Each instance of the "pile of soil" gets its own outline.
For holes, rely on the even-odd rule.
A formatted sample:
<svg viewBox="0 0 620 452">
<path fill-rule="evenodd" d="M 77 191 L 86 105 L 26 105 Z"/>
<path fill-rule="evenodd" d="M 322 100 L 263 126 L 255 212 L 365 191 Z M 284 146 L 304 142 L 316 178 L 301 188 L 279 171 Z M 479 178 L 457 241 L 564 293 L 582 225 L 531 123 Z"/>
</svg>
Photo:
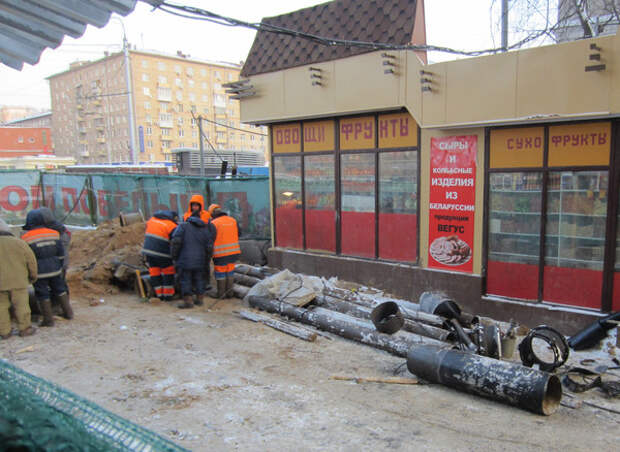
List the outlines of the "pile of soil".
<svg viewBox="0 0 620 452">
<path fill-rule="evenodd" d="M 118 288 L 112 284 L 114 272 L 120 262 L 134 266 L 144 267 L 140 253 L 144 239 L 145 227 L 144 223 L 135 223 L 128 226 L 122 227 L 117 222 L 109 221 L 98 226 L 96 230 L 82 230 L 73 232 L 70 247 L 70 255 L 69 268 L 67 272 L 67 281 L 73 294 L 96 296 L 118 292 Z"/>
</svg>

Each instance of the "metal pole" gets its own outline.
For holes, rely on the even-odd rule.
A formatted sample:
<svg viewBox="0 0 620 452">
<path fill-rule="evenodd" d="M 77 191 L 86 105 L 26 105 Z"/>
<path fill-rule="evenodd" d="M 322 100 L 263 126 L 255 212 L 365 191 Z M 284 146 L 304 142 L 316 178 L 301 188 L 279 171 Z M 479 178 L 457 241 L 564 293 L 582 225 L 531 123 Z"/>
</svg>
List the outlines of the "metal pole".
<svg viewBox="0 0 620 452">
<path fill-rule="evenodd" d="M 201 177 L 205 177 L 205 172 L 204 149 L 203 135 L 202 122 L 202 115 L 199 115 L 197 119 L 198 119 L 199 137 L 200 159 L 200 175 Z"/>
<path fill-rule="evenodd" d="M 508 50 L 508 0 L 502 0 L 501 7 L 501 46 L 504 52 Z"/>
<path fill-rule="evenodd" d="M 131 77 L 130 61 L 128 44 L 123 24 L 123 47 L 126 81 L 128 96 L 128 105 L 129 127 L 131 159 L 132 164 L 137 164 L 136 147 L 135 125 L 134 110 Z"/>
</svg>

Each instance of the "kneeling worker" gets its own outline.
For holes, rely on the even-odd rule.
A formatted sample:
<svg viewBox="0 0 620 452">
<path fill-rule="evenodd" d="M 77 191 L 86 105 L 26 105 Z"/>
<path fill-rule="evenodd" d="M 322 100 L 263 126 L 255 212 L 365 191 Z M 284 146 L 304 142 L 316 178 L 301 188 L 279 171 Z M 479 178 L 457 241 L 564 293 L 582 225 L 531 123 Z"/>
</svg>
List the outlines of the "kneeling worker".
<svg viewBox="0 0 620 452">
<path fill-rule="evenodd" d="M 213 257 L 215 278 L 217 283 L 217 298 L 230 298 L 234 296 L 233 291 L 235 262 L 237 262 L 241 254 L 239 243 L 239 238 L 240 232 L 237 221 L 219 208 L 214 208 L 212 215 L 213 219 L 212 222 L 216 229 L 217 233 L 214 245 Z"/>
<path fill-rule="evenodd" d="M 9 311 L 11 304 L 14 308 L 20 336 L 31 336 L 35 331 L 31 324 L 28 290 L 28 285 L 34 282 L 37 278 L 37 263 L 35 255 L 28 245 L 23 241 L 11 234 L 9 226 L 0 218 L 0 255 L 4 258 L 0 259 L 0 338 L 9 339 L 11 332 L 11 321 Z"/>
<path fill-rule="evenodd" d="M 157 297 L 161 300 L 167 302 L 171 301 L 174 294 L 174 284 L 175 270 L 172 259 L 170 247 L 170 241 L 174 232 L 177 227 L 178 216 L 176 212 L 164 210 L 155 212 L 152 218 L 147 221 L 145 236 L 142 253 L 146 258 L 149 269 L 150 281 Z"/>
<path fill-rule="evenodd" d="M 204 304 L 203 297 L 206 291 L 205 268 L 208 264 L 208 257 L 212 252 L 215 235 L 215 229 L 210 221 L 206 222 L 200 219 L 200 211 L 196 211 L 178 226 L 172 237 L 171 244 L 171 251 L 179 276 L 183 302 L 177 306 L 181 309 L 188 309 L 194 306 L 193 294 L 196 298 L 194 303 L 199 306 Z"/>
</svg>

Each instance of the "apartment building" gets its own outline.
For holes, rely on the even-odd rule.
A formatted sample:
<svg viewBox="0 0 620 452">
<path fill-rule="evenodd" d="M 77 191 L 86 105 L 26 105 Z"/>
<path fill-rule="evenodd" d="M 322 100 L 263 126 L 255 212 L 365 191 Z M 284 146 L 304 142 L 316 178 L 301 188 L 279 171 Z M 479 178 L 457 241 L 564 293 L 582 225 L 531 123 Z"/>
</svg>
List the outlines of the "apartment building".
<svg viewBox="0 0 620 452">
<path fill-rule="evenodd" d="M 241 125 L 238 101 L 228 100 L 223 84 L 239 79 L 240 65 L 208 62 L 189 58 L 181 53 L 170 55 L 139 50 L 129 50 L 129 60 L 133 98 L 132 111 L 135 121 L 135 153 L 137 162 L 161 162 L 173 160 L 172 150 L 176 148 L 199 148 L 199 138 L 197 118 L 202 115 L 205 149 L 209 150 L 211 145 L 217 149 L 253 150 L 266 151 L 267 141 L 265 128 Z M 94 62 L 76 62 L 65 72 L 49 77 L 52 100 L 52 127 L 57 155 L 72 155 L 81 163 L 131 162 L 131 141 L 128 96 L 125 62 L 123 53 L 116 53 Z"/>
</svg>

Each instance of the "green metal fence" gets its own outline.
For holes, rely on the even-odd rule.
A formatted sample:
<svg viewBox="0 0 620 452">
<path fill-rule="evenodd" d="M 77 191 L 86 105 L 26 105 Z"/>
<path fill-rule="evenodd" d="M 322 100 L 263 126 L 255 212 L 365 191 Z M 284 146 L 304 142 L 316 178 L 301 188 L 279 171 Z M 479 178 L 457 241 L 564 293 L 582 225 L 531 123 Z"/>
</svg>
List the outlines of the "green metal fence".
<svg viewBox="0 0 620 452">
<path fill-rule="evenodd" d="M 23 224 L 28 211 L 44 205 L 51 208 L 57 218 L 66 224 L 80 226 L 96 225 L 104 221 L 117 218 L 119 214 L 140 211 L 147 218 L 157 210 L 170 209 L 182 213 L 187 209 L 190 197 L 194 194 L 203 194 L 207 204 L 218 203 L 239 221 L 243 238 L 270 239 L 269 190 L 268 177 L 257 177 L 226 179 L 218 179 L 194 177 L 117 174 L 69 174 L 38 171 L 0 170 L 0 217 L 11 224 Z"/>
<path fill-rule="evenodd" d="M 97 451 L 182 452 L 187 450 L 157 434 L 110 412 L 99 406 L 59 386 L 30 374 L 0 359 L 0 450 L 55 451 Z"/>
</svg>

